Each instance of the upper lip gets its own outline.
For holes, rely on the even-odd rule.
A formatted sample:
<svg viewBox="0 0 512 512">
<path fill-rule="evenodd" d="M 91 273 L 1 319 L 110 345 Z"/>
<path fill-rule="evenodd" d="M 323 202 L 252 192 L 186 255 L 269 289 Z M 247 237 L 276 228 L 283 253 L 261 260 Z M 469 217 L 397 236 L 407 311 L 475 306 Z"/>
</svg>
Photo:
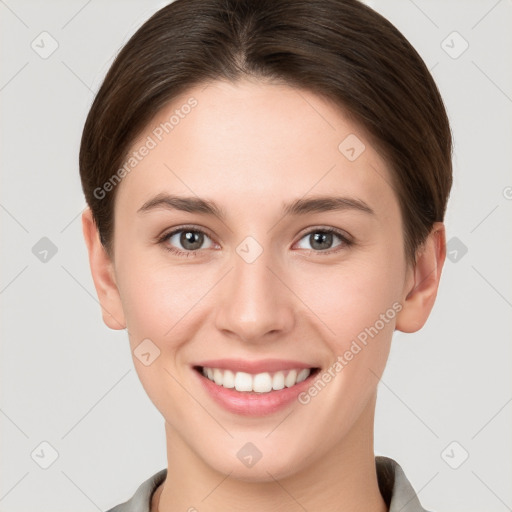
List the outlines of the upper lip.
<svg viewBox="0 0 512 512">
<path fill-rule="evenodd" d="M 244 372 L 252 374 L 264 373 L 267 372 L 269 373 L 294 369 L 303 369 L 316 368 L 316 366 L 306 363 L 290 360 L 268 359 L 259 360 L 255 361 L 239 359 L 217 359 L 199 362 L 193 365 L 202 367 L 230 370 L 234 372 Z"/>
</svg>

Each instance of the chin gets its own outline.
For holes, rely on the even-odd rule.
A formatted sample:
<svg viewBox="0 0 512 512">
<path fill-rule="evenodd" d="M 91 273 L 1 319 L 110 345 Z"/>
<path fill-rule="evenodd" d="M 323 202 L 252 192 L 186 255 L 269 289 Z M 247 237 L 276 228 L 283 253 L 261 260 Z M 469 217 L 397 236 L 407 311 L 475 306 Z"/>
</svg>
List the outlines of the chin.
<svg viewBox="0 0 512 512">
<path fill-rule="evenodd" d="M 294 454 L 285 452 L 282 447 L 274 446 L 267 441 L 266 446 L 258 450 L 254 444 L 261 446 L 265 443 L 253 443 L 247 442 L 240 445 L 237 441 L 235 450 L 226 448 L 221 454 L 209 453 L 209 458 L 203 460 L 216 471 L 222 474 L 229 475 L 230 478 L 249 483 L 262 483 L 273 482 L 290 476 L 304 469 L 310 459 L 304 452 Z"/>
</svg>

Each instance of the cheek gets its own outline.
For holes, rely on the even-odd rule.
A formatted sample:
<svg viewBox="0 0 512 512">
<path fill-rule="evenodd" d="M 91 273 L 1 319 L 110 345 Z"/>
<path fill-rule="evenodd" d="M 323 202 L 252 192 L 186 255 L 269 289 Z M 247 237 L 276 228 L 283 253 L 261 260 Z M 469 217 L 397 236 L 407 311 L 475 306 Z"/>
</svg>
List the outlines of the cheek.
<svg viewBox="0 0 512 512">
<path fill-rule="evenodd" d="M 197 271 L 191 268 L 152 265 L 148 260 L 134 258 L 129 267 L 125 266 L 125 271 L 120 282 L 120 289 L 129 335 L 130 345 L 135 368 L 141 383 L 147 394 L 159 411 L 166 411 L 172 417 L 184 414 L 183 407 L 189 403 L 190 398 L 180 385 L 184 377 L 182 365 L 183 348 L 201 325 L 203 319 L 201 315 L 200 300 L 213 285 L 207 277 L 199 278 Z M 144 358 L 144 353 L 149 353 L 148 357 Z"/>
<path fill-rule="evenodd" d="M 316 315 L 325 325 L 326 331 L 341 341 L 350 338 L 355 337 L 365 328 L 375 324 L 383 314 L 393 320 L 396 312 L 393 306 L 400 295 L 400 288 L 397 284 L 402 278 L 401 272 L 395 269 L 375 263 L 368 262 L 355 265 L 325 268 L 315 272 L 314 279 L 305 275 L 295 280 L 295 288 L 309 307 L 312 315 Z"/>
<path fill-rule="evenodd" d="M 172 266 L 152 263 L 140 258 L 125 267 L 121 280 L 120 292 L 124 310 L 130 332 L 138 336 L 149 337 L 153 336 L 157 339 L 172 341 L 174 331 L 179 330 L 180 324 L 186 324 L 188 319 L 187 315 L 214 284 L 213 280 L 208 278 L 209 274 L 198 271 L 199 267 Z"/>
<path fill-rule="evenodd" d="M 297 292 L 310 309 L 316 324 L 321 330 L 320 336 L 324 339 L 330 350 L 333 364 L 338 361 L 337 367 L 331 369 L 332 375 L 336 375 L 334 389 L 355 407 L 359 403 L 357 398 L 371 393 L 383 371 L 388 357 L 397 314 L 402 308 L 400 301 L 401 283 L 404 277 L 401 259 L 396 246 L 391 245 L 387 247 L 381 243 L 378 251 L 370 251 L 363 257 L 355 258 L 349 263 L 318 270 L 307 279 L 297 279 L 295 284 Z"/>
</svg>

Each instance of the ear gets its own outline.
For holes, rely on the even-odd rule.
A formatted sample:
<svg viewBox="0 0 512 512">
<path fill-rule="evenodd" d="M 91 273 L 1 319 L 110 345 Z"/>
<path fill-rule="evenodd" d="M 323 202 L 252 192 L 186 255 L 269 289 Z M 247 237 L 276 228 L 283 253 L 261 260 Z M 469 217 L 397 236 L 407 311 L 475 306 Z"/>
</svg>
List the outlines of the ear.
<svg viewBox="0 0 512 512">
<path fill-rule="evenodd" d="M 100 240 L 96 224 L 93 218 L 91 210 L 88 206 L 82 214 L 82 225 L 84 238 L 87 246 L 89 256 L 89 260 L 92 276 L 102 311 L 103 322 L 112 329 L 119 330 L 126 328 L 126 323 L 119 292 L 116 284 L 113 263 L 107 253 Z"/>
<path fill-rule="evenodd" d="M 414 267 L 409 269 L 402 302 L 403 308 L 398 314 L 395 329 L 407 333 L 415 332 L 422 328 L 429 316 L 436 298 L 443 266 L 446 256 L 446 237 L 444 223 L 436 222 L 425 242 L 418 250 Z"/>
</svg>

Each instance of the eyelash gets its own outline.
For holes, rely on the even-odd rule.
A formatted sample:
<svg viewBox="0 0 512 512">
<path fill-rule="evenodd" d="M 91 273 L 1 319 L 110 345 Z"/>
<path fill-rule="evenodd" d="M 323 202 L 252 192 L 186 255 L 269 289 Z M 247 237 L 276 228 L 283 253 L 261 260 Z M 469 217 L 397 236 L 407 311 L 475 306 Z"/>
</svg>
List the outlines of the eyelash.
<svg viewBox="0 0 512 512">
<path fill-rule="evenodd" d="M 198 249 L 189 251 L 183 251 L 175 248 L 166 243 L 174 235 L 178 233 L 187 231 L 195 233 L 201 233 L 211 239 L 211 237 L 204 231 L 193 226 L 183 226 L 167 233 L 158 238 L 157 243 L 162 244 L 164 249 L 178 256 L 190 257 L 191 256 L 197 256 L 202 249 Z M 314 233 L 334 234 L 339 237 L 342 243 L 334 249 L 323 250 L 316 250 L 312 249 L 308 250 L 310 254 L 311 252 L 323 255 L 329 255 L 338 252 L 344 248 L 347 248 L 355 244 L 344 233 L 336 229 L 328 227 L 330 228 L 315 228 L 305 233 L 300 240 L 301 240 L 305 237 Z"/>
</svg>

